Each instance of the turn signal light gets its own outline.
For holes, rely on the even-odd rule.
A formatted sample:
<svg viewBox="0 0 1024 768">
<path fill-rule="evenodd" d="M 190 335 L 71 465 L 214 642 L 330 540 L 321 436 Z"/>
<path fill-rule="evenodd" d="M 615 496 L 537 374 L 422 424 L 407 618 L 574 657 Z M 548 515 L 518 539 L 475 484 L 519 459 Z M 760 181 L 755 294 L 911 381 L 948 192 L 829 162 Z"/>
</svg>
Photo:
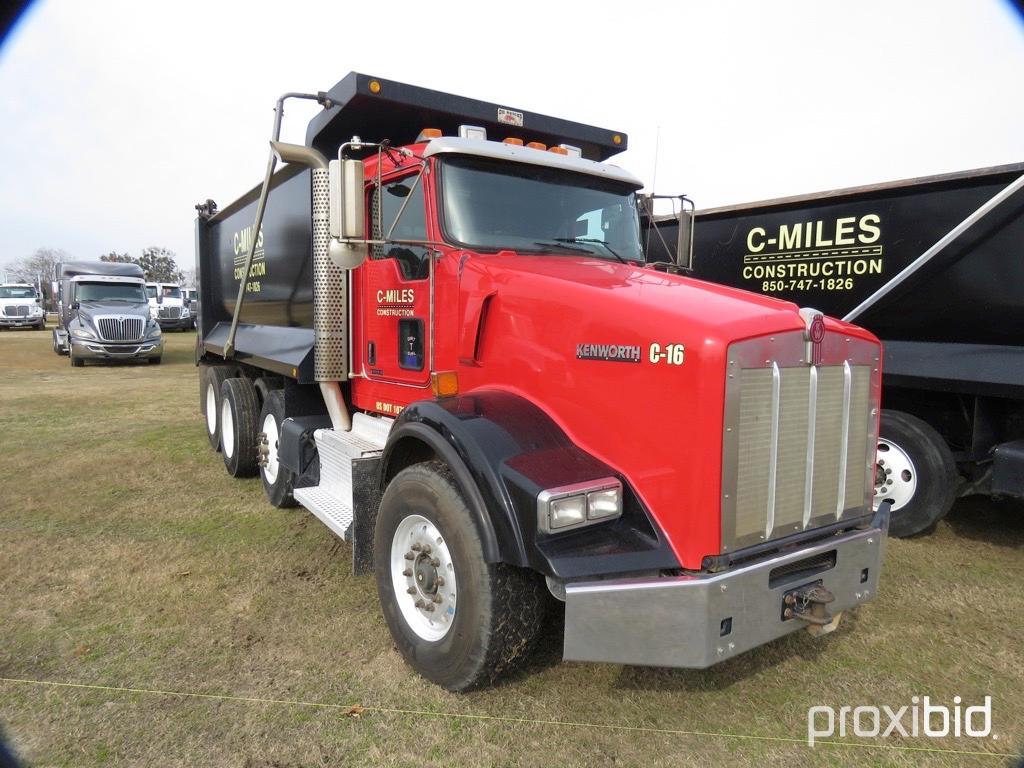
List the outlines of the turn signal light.
<svg viewBox="0 0 1024 768">
<path fill-rule="evenodd" d="M 529 148 L 535 149 L 543 151 L 547 149 L 546 145 L 539 142 L 535 142 L 531 141 L 525 145 Z"/>
<path fill-rule="evenodd" d="M 442 135 L 442 130 L 435 128 L 423 128 L 417 138 L 416 143 L 420 143 L 428 141 L 435 138 L 440 138 Z"/>
<path fill-rule="evenodd" d="M 436 397 L 449 397 L 457 395 L 459 390 L 458 385 L 457 373 L 454 371 L 444 371 L 431 373 L 431 383 L 433 392 Z"/>
</svg>

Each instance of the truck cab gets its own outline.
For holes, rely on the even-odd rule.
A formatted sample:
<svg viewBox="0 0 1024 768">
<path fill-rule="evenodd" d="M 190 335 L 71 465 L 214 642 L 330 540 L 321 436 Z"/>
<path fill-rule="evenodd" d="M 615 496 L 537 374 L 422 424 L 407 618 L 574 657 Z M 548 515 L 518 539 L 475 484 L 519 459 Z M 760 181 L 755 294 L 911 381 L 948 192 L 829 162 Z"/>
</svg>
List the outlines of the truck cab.
<svg viewBox="0 0 1024 768">
<path fill-rule="evenodd" d="M 354 74 L 317 97 L 326 109 L 310 122 L 304 147 L 271 142 L 285 168 L 221 211 L 210 200 L 197 207 L 197 269 L 202 309 L 196 352 L 207 435 L 233 477 L 259 474 L 272 505 L 304 507 L 351 544 L 354 570 L 374 573 L 384 616 L 401 653 L 417 671 L 453 691 L 488 683 L 521 661 L 544 623 L 548 594 L 565 606 L 565 659 L 704 668 L 801 628 L 822 635 L 836 628 L 841 612 L 874 598 L 887 528 L 887 505 L 871 508 L 879 396 L 880 344 L 871 334 L 808 308 L 702 282 L 644 263 L 635 197 L 643 182 L 606 160 L 626 147 L 626 134 Z"/>
<path fill-rule="evenodd" d="M 145 288 L 152 318 L 157 321 L 162 330 L 187 330 L 194 327 L 194 320 L 190 307 L 180 286 L 175 283 L 153 282 L 146 282 Z"/>
<path fill-rule="evenodd" d="M 45 329 L 45 311 L 42 305 L 41 297 L 36 287 L 30 284 L 20 283 L 6 283 L 0 285 L 0 329 L 28 327 L 37 330 Z"/>
<path fill-rule="evenodd" d="M 150 316 L 142 270 L 135 264 L 92 262 L 58 264 L 53 289 L 58 302 L 58 325 L 53 332 L 53 351 L 59 355 L 67 355 L 73 367 L 82 367 L 87 360 L 98 361 L 136 360 L 158 365 L 162 360 L 163 342 L 160 327 Z"/>
</svg>

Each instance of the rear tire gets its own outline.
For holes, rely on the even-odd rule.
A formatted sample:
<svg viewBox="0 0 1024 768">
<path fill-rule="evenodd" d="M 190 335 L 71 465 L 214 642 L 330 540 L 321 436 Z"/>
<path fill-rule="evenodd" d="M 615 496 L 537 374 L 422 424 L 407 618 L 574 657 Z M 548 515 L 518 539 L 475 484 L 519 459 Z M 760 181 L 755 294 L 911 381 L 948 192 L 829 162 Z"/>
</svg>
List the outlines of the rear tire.
<svg viewBox="0 0 1024 768">
<path fill-rule="evenodd" d="M 273 506 L 279 508 L 290 508 L 298 506 L 293 497 L 294 483 L 294 475 L 290 470 L 279 463 L 278 455 L 281 425 L 285 418 L 284 390 L 276 389 L 266 393 L 262 410 L 259 417 L 260 442 L 264 444 L 267 452 L 263 464 L 260 468 L 260 476 L 266 497 Z"/>
<path fill-rule="evenodd" d="M 204 417 L 204 424 L 210 445 L 216 451 L 220 451 L 220 429 L 221 387 L 224 380 L 231 377 L 232 371 L 224 366 L 211 366 L 205 365 L 200 368 L 200 410 Z"/>
<path fill-rule="evenodd" d="M 484 560 L 483 546 L 472 515 L 447 466 L 437 461 L 413 465 L 399 472 L 389 484 L 379 507 L 374 538 L 375 577 L 383 612 L 395 643 L 409 665 L 423 676 L 451 691 L 464 691 L 487 684 L 515 669 L 528 655 L 540 633 L 546 603 L 541 579 L 533 572 L 501 563 L 489 563 Z"/>
<path fill-rule="evenodd" d="M 256 450 L 257 430 L 256 426 L 260 411 L 256 390 L 251 380 L 246 378 L 228 378 L 222 383 L 221 394 L 220 422 L 222 452 L 225 466 L 231 476 L 238 478 L 255 476 L 257 471 L 257 454 Z"/>
<path fill-rule="evenodd" d="M 955 464 L 948 446 L 935 429 L 919 418 L 899 411 L 883 410 L 876 458 L 875 505 L 887 499 L 892 502 L 889 534 L 901 538 L 930 532 L 939 520 L 947 514 L 954 502 L 958 477 Z"/>
</svg>

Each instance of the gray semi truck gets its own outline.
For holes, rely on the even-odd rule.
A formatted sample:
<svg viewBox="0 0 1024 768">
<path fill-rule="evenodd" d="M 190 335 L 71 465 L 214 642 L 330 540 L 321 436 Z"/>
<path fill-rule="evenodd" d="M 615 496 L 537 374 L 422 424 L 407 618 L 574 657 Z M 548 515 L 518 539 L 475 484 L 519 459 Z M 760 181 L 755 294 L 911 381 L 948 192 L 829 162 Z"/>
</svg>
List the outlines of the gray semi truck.
<svg viewBox="0 0 1024 768">
<path fill-rule="evenodd" d="M 59 355 L 68 355 L 73 367 L 82 367 L 86 360 L 101 361 L 130 360 L 147 361 L 151 364 L 159 364 L 162 358 L 163 340 L 159 324 L 152 318 L 145 290 L 144 272 L 137 264 L 93 262 L 76 262 L 57 265 L 52 291 L 58 306 L 58 323 L 53 332 L 53 351 Z"/>
<path fill-rule="evenodd" d="M 800 303 L 866 327 L 883 340 L 883 401 L 875 483 L 876 500 L 892 503 L 891 533 L 900 537 L 926 532 L 949 511 L 956 496 L 977 493 L 1024 498 L 1024 259 L 1024 162 L 1000 166 L 704 210 L 682 217 L 648 217 L 657 225 L 644 228 L 648 261 L 706 280 Z"/>
</svg>

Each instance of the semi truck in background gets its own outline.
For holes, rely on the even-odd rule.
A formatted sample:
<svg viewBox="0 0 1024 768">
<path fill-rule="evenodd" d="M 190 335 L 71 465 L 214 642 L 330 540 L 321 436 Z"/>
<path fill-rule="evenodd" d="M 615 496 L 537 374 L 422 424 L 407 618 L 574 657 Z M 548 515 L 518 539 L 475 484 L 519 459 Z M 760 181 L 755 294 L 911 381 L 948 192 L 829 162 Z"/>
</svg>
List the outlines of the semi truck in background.
<svg viewBox="0 0 1024 768">
<path fill-rule="evenodd" d="M 2 283 L 0 287 L 0 330 L 11 328 L 31 328 L 35 330 L 41 330 L 45 328 L 46 317 L 39 291 L 35 286 L 25 283 Z"/>
<path fill-rule="evenodd" d="M 69 262 L 56 265 L 53 292 L 58 308 L 58 321 L 53 333 L 53 351 L 59 355 L 69 355 L 72 367 L 82 367 L 86 361 L 144 360 L 151 364 L 159 364 L 162 358 L 163 342 L 160 327 L 150 314 L 142 268 L 134 264 L 95 262 Z"/>
<path fill-rule="evenodd" d="M 286 94 L 278 100 L 265 181 L 222 210 L 210 199 L 196 206 L 197 271 L 201 310 L 196 348 L 204 429 L 232 477 L 260 476 L 268 500 L 276 507 L 303 506 L 351 545 L 355 572 L 373 572 L 384 617 L 406 662 L 427 678 L 456 692 L 489 683 L 525 659 L 555 600 L 563 602 L 565 659 L 702 669 L 804 627 L 819 635 L 835 629 L 841 612 L 875 598 L 887 532 L 888 504 L 872 509 L 880 381 L 880 346 L 872 334 L 820 312 L 649 268 L 643 262 L 635 195 L 641 180 L 605 161 L 628 146 L 623 133 L 351 72 L 326 93 Z M 295 98 L 316 100 L 324 109 L 310 121 L 303 146 L 279 142 L 284 103 Z"/>
<path fill-rule="evenodd" d="M 644 235 L 649 260 L 666 262 L 694 277 L 799 303 L 868 328 L 883 341 L 883 405 L 874 485 L 876 501 L 888 500 L 892 505 L 891 534 L 905 536 L 927 532 L 947 513 L 959 493 L 1024 498 L 1024 259 L 1024 163 L 705 210 L 684 216 L 652 217 Z"/>
<path fill-rule="evenodd" d="M 146 282 L 145 287 L 152 318 L 158 322 L 162 330 L 188 330 L 195 326 L 189 302 L 185 298 L 183 291 L 177 283 L 153 282 Z"/>
</svg>

